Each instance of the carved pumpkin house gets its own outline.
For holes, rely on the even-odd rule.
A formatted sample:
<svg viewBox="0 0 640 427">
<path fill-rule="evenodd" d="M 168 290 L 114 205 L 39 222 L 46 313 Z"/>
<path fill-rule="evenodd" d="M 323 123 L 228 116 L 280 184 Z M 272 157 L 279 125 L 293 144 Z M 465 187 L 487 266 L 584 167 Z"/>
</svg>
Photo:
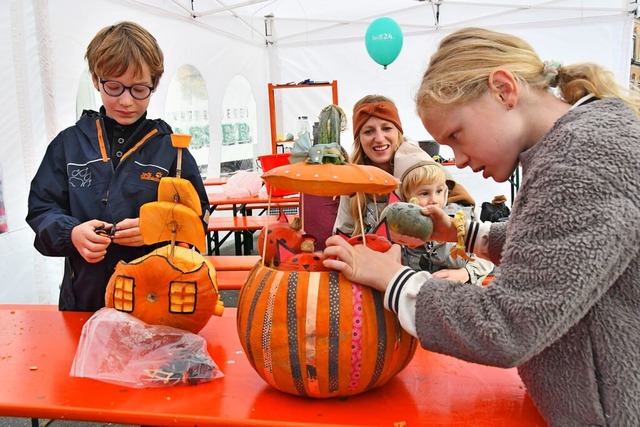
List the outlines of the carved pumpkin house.
<svg viewBox="0 0 640 427">
<path fill-rule="evenodd" d="M 144 204 L 140 210 L 140 228 L 145 245 L 166 241 L 172 242 L 144 256 L 130 262 L 119 262 L 107 286 L 105 297 L 105 306 L 130 314 L 149 324 L 170 326 L 198 333 L 206 324 L 212 315 L 221 316 L 224 306 L 219 297 L 215 269 L 199 252 L 205 250 L 205 235 L 199 196 L 190 181 L 180 178 L 181 160 L 181 149 L 189 146 L 190 135 L 172 134 L 172 142 L 178 153 L 177 178 L 167 177 L 161 179 L 158 192 L 158 201 Z M 198 251 L 182 247 L 180 243 L 196 246 Z"/>
</svg>

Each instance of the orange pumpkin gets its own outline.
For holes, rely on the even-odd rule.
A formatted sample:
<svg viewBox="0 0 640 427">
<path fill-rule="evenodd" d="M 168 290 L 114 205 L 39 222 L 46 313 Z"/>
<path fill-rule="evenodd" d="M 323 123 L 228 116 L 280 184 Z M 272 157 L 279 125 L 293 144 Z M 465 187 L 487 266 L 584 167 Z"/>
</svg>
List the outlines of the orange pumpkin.
<svg viewBox="0 0 640 427">
<path fill-rule="evenodd" d="M 252 366 L 265 381 L 278 390 L 297 395 L 319 398 L 353 395 L 383 385 L 406 366 L 415 352 L 417 341 L 402 329 L 396 316 L 383 308 L 383 295 L 374 289 L 353 283 L 337 272 L 282 271 L 270 268 L 259 263 L 254 268 L 239 294 L 237 327 L 241 343 Z"/>
<path fill-rule="evenodd" d="M 219 297 L 215 269 L 199 252 L 179 246 L 175 246 L 173 256 L 170 262 L 171 246 L 167 245 L 153 252 L 128 263 L 122 261 L 118 263 L 106 289 L 105 300 L 106 307 L 113 308 L 130 314 L 149 324 L 170 326 L 198 333 L 206 324 L 212 315 L 221 315 L 224 307 Z"/>
</svg>

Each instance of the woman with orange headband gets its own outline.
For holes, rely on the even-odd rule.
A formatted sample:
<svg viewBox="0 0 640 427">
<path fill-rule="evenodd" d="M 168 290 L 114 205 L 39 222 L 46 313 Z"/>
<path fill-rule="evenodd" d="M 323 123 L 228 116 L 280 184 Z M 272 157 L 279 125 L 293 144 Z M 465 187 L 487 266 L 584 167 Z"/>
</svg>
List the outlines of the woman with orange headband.
<svg viewBox="0 0 640 427">
<path fill-rule="evenodd" d="M 427 153 L 404 137 L 402 125 L 396 106 L 392 100 L 382 95 L 367 95 L 354 104 L 352 120 L 354 140 L 352 153 L 350 159 L 352 163 L 371 165 L 378 167 L 392 174 L 399 180 L 401 171 L 394 171 L 394 160 L 409 157 L 418 157 L 423 158 L 425 162 L 435 162 Z M 387 203 L 387 198 L 383 196 L 376 196 L 359 193 L 352 197 L 346 196 L 341 197 L 338 213 L 333 229 L 349 235 L 361 234 L 362 230 L 359 221 L 354 220 L 362 215 L 363 219 L 364 232 L 368 232 L 378 224 L 378 216 Z M 449 197 L 456 197 L 459 203 L 465 203 L 475 207 L 475 202 L 462 186 L 451 181 L 453 186 Z"/>
</svg>

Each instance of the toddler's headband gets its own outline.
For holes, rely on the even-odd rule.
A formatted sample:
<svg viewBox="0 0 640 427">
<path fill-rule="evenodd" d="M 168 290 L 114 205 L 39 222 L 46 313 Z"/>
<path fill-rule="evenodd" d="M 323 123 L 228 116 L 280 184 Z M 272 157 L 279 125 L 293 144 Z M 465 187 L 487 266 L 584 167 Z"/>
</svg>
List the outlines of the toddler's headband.
<svg viewBox="0 0 640 427">
<path fill-rule="evenodd" d="M 376 117 L 389 122 L 393 124 L 399 131 L 402 135 L 403 131 L 397 108 L 392 103 L 388 102 L 379 102 L 377 103 L 372 103 L 364 104 L 357 108 L 353 115 L 353 134 L 355 139 L 358 136 L 365 123 L 372 117 Z"/>
</svg>

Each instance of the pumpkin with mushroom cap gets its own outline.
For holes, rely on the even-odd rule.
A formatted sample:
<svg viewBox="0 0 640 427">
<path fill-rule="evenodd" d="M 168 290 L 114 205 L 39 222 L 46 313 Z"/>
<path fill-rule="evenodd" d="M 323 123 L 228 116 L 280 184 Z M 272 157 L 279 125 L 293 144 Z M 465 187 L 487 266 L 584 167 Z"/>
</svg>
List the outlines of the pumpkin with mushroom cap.
<svg viewBox="0 0 640 427">
<path fill-rule="evenodd" d="M 252 366 L 265 381 L 276 389 L 296 395 L 320 398 L 355 395 L 385 384 L 408 364 L 415 352 L 417 340 L 402 329 L 397 317 L 383 307 L 383 294 L 376 290 L 352 282 L 336 271 L 308 271 L 304 270 L 284 271 L 257 263 L 239 294 L 237 327 L 241 343 Z"/>
</svg>

